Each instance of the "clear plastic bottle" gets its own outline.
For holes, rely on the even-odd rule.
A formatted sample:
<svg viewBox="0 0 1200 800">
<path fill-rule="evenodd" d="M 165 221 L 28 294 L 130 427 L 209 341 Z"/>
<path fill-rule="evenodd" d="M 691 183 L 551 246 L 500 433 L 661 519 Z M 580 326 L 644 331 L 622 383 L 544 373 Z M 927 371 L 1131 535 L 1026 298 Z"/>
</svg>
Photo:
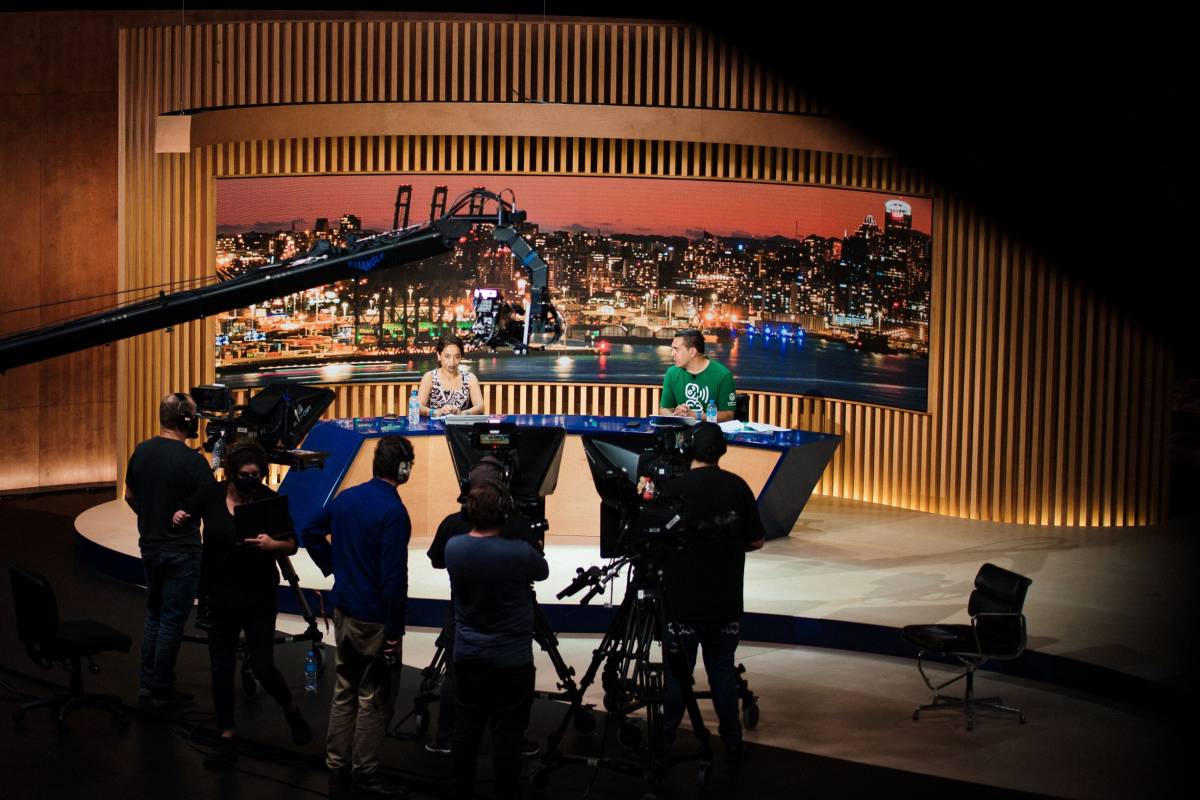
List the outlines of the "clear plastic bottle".
<svg viewBox="0 0 1200 800">
<path fill-rule="evenodd" d="M 314 650 L 310 649 L 306 656 L 304 664 L 304 685 L 306 693 L 313 694 L 317 693 L 317 679 L 318 667 L 316 655 Z"/>
<path fill-rule="evenodd" d="M 717 422 L 718 410 L 714 399 L 710 399 L 708 402 L 706 412 L 706 420 L 709 422 Z"/>
<path fill-rule="evenodd" d="M 408 414 L 407 418 L 409 427 L 414 427 L 420 422 L 420 415 L 417 389 L 413 389 L 410 394 L 408 405 Z"/>
</svg>

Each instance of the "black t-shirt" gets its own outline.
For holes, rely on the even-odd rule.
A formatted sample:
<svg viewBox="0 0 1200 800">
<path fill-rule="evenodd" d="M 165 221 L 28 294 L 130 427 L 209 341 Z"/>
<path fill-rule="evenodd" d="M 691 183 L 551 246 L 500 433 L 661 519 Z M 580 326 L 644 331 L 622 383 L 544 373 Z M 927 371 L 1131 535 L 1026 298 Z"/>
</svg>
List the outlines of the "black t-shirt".
<svg viewBox="0 0 1200 800">
<path fill-rule="evenodd" d="M 694 469 L 668 483 L 663 490 L 663 496 L 683 498 L 685 517 L 692 525 L 687 546 L 670 554 L 664 563 L 664 588 L 671 620 L 682 622 L 729 622 L 737 620 L 743 612 L 743 580 L 746 546 L 763 538 L 764 532 L 753 492 L 740 476 L 714 466 Z M 739 519 L 732 529 L 715 532 L 711 529 L 697 531 L 693 525 L 714 520 L 735 511 Z"/>
<path fill-rule="evenodd" d="M 445 547 L 450 538 L 470 532 L 472 526 L 459 511 L 447 516 L 439 526 L 427 554 L 433 567 L 437 569 L 445 569 Z M 503 539 L 522 540 L 533 543 L 538 539 L 531 530 L 532 522 L 527 518 L 518 514 L 512 514 L 507 519 L 500 535 Z"/>
<path fill-rule="evenodd" d="M 137 514 L 140 549 L 167 552 L 192 552 L 201 550 L 199 527 L 195 518 L 176 528 L 172 523 L 172 517 L 195 493 L 215 484 L 210 468 L 205 458 L 181 441 L 161 436 L 155 436 L 137 445 L 129 460 L 126 475 L 126 483 L 133 496 L 133 505 Z"/>
<path fill-rule="evenodd" d="M 229 511 L 226 502 L 228 481 L 205 488 L 185 505 L 184 509 L 203 522 L 203 551 L 201 585 L 201 594 L 208 594 L 213 607 L 229 607 L 273 602 L 280 578 L 275 555 L 258 549 L 237 545 L 244 538 L 236 532 L 234 517 Z M 275 495 L 275 491 L 260 485 L 251 501 L 261 500 Z M 290 533 L 293 550 L 295 552 L 295 537 Z M 277 533 L 276 538 L 286 538 Z"/>
</svg>

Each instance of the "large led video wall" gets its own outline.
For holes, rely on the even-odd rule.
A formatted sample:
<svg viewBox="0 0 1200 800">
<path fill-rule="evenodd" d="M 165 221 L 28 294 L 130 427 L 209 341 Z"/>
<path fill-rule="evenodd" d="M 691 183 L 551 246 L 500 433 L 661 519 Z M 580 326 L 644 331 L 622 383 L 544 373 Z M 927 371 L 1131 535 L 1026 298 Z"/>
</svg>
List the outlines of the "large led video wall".
<svg viewBox="0 0 1200 800">
<path fill-rule="evenodd" d="M 436 187 L 444 185 L 450 199 L 474 187 L 511 191 L 529 219 L 518 229 L 549 265 L 552 301 L 563 322 L 563 337 L 554 344 L 517 356 L 508 348 L 468 348 L 464 364 L 486 382 L 544 381 L 658 384 L 669 363 L 673 331 L 694 326 L 705 334 L 707 354 L 731 368 L 738 388 L 818 395 L 925 411 L 927 402 L 932 243 L 932 199 L 834 188 L 688 179 L 404 174 L 396 175 L 221 179 L 217 191 L 217 274 L 228 278 L 267 262 L 302 255 L 323 238 L 339 246 L 348 238 L 391 229 L 396 218 L 398 188 L 409 185 L 409 224 L 428 220 Z M 528 300 L 527 276 L 519 262 L 495 242 L 487 226 L 477 226 L 451 253 L 220 315 L 216 351 L 218 380 L 237 387 L 282 380 L 319 383 L 412 381 L 436 364 L 432 343 L 445 332 L 470 338 L 475 290 L 491 288 L 516 307 Z"/>
</svg>

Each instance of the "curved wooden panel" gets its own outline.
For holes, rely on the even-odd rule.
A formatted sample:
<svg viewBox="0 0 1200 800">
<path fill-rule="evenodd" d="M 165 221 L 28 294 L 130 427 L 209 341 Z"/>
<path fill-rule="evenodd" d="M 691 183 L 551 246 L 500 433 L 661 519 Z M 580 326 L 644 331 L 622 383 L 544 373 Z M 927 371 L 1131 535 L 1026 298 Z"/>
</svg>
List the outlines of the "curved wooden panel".
<svg viewBox="0 0 1200 800">
<path fill-rule="evenodd" d="M 399 20 L 379 22 L 269 22 L 122 30 L 121 218 L 123 286 L 177 285 L 209 275 L 214 255 L 214 178 L 221 176 L 443 172 L 663 176 L 712 180 L 750 180 L 936 195 L 929 410 L 926 414 L 830 399 L 755 393 L 752 408 L 757 419 L 838 432 L 846 438 L 818 487 L 821 493 L 970 518 L 1057 525 L 1125 525 L 1157 522 L 1165 516 L 1167 350 L 958 199 L 940 193 L 919 172 L 895 160 L 847 153 L 718 141 L 679 141 L 666 132 L 632 138 L 442 134 L 271 138 L 214 143 L 177 156 L 153 154 L 156 115 L 178 109 L 297 103 L 519 103 L 529 99 L 594 107 L 620 105 L 811 114 L 825 113 L 739 54 L 725 51 L 695 29 L 659 24 L 480 22 Z M 154 405 L 161 394 L 212 378 L 211 338 L 202 321 L 120 345 L 118 461 L 155 428 Z M 565 413 L 641 413 L 655 402 L 656 387 L 508 384 L 487 387 L 491 407 L 519 411 L 550 408 Z M 402 413 L 405 385 L 339 386 L 335 416 Z"/>
</svg>

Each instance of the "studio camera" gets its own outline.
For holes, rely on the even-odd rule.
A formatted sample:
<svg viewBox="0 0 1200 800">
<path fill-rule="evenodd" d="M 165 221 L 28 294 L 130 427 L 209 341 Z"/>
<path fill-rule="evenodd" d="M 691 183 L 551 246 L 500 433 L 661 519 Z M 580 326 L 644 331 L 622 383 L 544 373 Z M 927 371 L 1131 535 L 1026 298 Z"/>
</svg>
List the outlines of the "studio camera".
<svg viewBox="0 0 1200 800">
<path fill-rule="evenodd" d="M 505 525 L 503 536 L 524 539 L 541 547 L 548 524 L 545 515 L 545 498 L 555 491 L 565 439 L 565 429 L 556 427 L 517 426 L 514 422 L 494 421 L 483 422 L 449 417 L 446 424 L 446 434 L 460 487 L 460 501 L 470 489 L 470 472 L 486 458 L 498 464 L 512 500 L 514 516 L 529 522 L 529 530 L 517 535 L 515 525 Z"/>
<path fill-rule="evenodd" d="M 199 417 L 207 421 L 204 450 L 212 454 L 213 468 L 221 467 L 226 449 L 238 441 L 256 441 L 266 451 L 270 462 L 300 469 L 323 466 L 327 453 L 297 449 L 304 438 L 336 398 L 332 390 L 310 386 L 276 383 L 267 386 L 252 396 L 246 405 L 234 405 L 232 389 L 222 384 L 193 386 L 190 393 L 196 403 Z"/>
<path fill-rule="evenodd" d="M 601 557 L 608 558 L 627 556 L 654 547 L 674 547 L 675 534 L 680 534 L 685 515 L 679 499 L 662 495 L 663 488 L 690 469 L 693 455 L 692 442 L 693 421 L 686 418 L 656 417 L 651 422 L 652 434 L 643 436 L 597 434 L 581 438 L 596 489 L 601 498 L 600 527 Z"/>
</svg>

